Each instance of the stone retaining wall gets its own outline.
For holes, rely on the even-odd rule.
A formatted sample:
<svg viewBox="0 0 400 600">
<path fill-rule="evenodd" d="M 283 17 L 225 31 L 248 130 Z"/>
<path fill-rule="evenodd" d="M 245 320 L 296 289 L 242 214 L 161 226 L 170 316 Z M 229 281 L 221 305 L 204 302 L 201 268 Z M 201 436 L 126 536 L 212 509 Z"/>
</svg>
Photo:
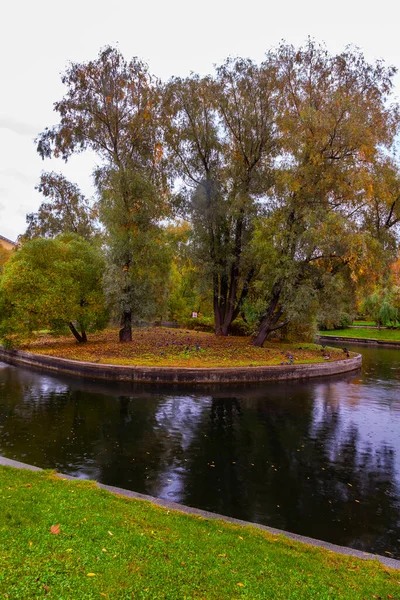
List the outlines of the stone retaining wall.
<svg viewBox="0 0 400 600">
<path fill-rule="evenodd" d="M 6 350 L 0 346 L 0 360 L 13 364 L 39 368 L 60 373 L 102 380 L 135 382 L 140 383 L 191 383 L 195 384 L 212 383 L 232 383 L 272 381 L 292 379 L 303 379 L 326 376 L 343 373 L 359 369 L 363 363 L 361 355 L 342 360 L 322 363 L 249 367 L 207 368 L 161 367 L 128 366 L 92 363 L 71 360 L 50 356 L 34 354 L 16 350 Z"/>
</svg>

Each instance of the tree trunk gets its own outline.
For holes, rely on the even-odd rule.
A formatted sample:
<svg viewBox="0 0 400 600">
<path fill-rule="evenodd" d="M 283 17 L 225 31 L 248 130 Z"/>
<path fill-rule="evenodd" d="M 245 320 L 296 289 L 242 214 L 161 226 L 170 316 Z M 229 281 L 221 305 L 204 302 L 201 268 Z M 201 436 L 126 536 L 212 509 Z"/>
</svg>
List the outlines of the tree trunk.
<svg viewBox="0 0 400 600">
<path fill-rule="evenodd" d="M 221 314 L 220 300 L 219 295 L 219 284 L 218 275 L 214 275 L 213 288 L 213 302 L 214 320 L 215 332 L 217 336 L 223 335 L 222 328 L 223 318 Z"/>
<path fill-rule="evenodd" d="M 87 341 L 87 337 L 85 331 L 81 328 L 82 333 L 80 334 L 75 327 L 72 322 L 69 322 L 69 327 L 72 333 L 76 339 L 78 343 L 86 343 Z"/>
<path fill-rule="evenodd" d="M 273 331 L 278 329 L 287 324 L 287 320 L 281 323 L 277 323 L 283 314 L 283 310 L 278 307 L 281 291 L 279 284 L 275 284 L 270 302 L 267 310 L 261 320 L 257 334 L 252 341 L 252 345 L 258 347 L 262 347 L 269 334 Z"/>
<path fill-rule="evenodd" d="M 271 330 L 269 326 L 269 323 L 265 323 L 264 326 L 260 325 L 259 329 L 256 335 L 252 340 L 252 345 L 258 347 L 263 347 L 263 345 L 268 336 L 271 332 Z"/>
<path fill-rule="evenodd" d="M 243 221 L 244 216 L 242 211 L 236 222 L 235 236 L 234 260 L 230 269 L 229 276 L 221 277 L 220 281 L 218 275 L 214 275 L 214 314 L 216 335 L 221 335 L 228 336 L 231 324 L 238 316 L 242 308 L 249 291 L 249 285 L 255 273 L 255 269 L 251 268 L 247 273 L 246 279 L 244 281 L 241 293 L 239 291 L 240 271 L 242 252 Z"/>
<path fill-rule="evenodd" d="M 132 316 L 131 311 L 124 311 L 121 321 L 122 328 L 119 332 L 119 342 L 132 342 L 132 325 L 131 327 Z"/>
</svg>

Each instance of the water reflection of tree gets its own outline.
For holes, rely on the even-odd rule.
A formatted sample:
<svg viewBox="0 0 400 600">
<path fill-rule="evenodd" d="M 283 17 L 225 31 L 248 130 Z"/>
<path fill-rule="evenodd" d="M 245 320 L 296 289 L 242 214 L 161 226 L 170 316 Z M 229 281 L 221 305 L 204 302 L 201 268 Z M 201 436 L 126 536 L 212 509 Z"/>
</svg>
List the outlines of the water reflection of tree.
<svg viewBox="0 0 400 600">
<path fill-rule="evenodd" d="M 47 468 L 55 468 L 59 471 L 106 481 L 111 484 L 133 488 L 136 484 L 139 491 L 145 491 L 146 471 L 158 464 L 159 442 L 159 433 L 154 426 L 154 416 L 159 401 L 157 397 L 148 398 L 148 402 L 134 402 L 133 397 L 114 397 L 85 389 L 81 390 L 78 383 L 75 389 L 67 384 L 61 385 L 58 379 L 45 378 L 22 370 L 8 369 L 6 374 L 2 373 L 2 400 L 0 404 L 0 452 L 9 457 Z"/>
<path fill-rule="evenodd" d="M 280 393 L 253 400 L 213 399 L 208 415 L 193 445 L 182 502 L 252 521 L 260 522 L 313 537 L 383 553 L 398 547 L 399 529 L 399 489 L 395 482 L 394 450 L 384 444 L 374 449 L 361 444 L 358 430 L 353 426 L 337 434 L 342 425 L 339 410 L 327 402 L 317 431 L 313 430 L 312 422 L 314 397 L 307 388 L 294 387 L 286 398 Z M 332 453 L 332 441 L 337 445 Z"/>
<path fill-rule="evenodd" d="M 101 480 L 108 483 L 146 493 L 165 496 L 180 502 L 324 539 L 382 553 L 388 550 L 395 553 L 400 525 L 398 518 L 400 492 L 395 482 L 394 450 L 384 443 L 374 447 L 361 443 L 359 431 L 356 426 L 344 426 L 344 418 L 334 395 L 337 387 L 326 384 L 281 383 L 267 386 L 237 387 L 233 391 L 206 389 L 208 394 L 181 389 L 176 394 L 161 388 L 154 391 L 147 388 L 95 384 L 37 375 L 24 370 L 7 369 L 0 376 L 0 453 L 27 462 Z"/>
</svg>

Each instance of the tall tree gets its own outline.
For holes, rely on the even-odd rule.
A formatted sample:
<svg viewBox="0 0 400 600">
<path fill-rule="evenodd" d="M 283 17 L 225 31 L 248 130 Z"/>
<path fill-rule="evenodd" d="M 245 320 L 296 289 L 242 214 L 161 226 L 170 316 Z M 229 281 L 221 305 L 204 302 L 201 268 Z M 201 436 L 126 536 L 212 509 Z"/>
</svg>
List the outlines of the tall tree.
<svg viewBox="0 0 400 600">
<path fill-rule="evenodd" d="M 111 253 L 114 268 L 123 274 L 118 280 L 122 286 L 119 291 L 121 300 L 121 326 L 120 337 L 122 341 L 131 340 L 132 307 L 128 301 L 132 296 L 132 286 L 136 275 L 130 272 L 138 261 L 131 253 L 138 246 L 131 242 L 142 231 L 135 226 L 136 219 L 131 219 L 132 215 L 141 211 L 144 202 L 138 202 L 136 185 L 133 196 L 131 183 L 133 179 L 146 182 L 146 190 L 151 186 L 157 193 L 146 194 L 146 200 L 157 205 L 158 214 L 162 214 L 165 207 L 165 189 L 161 166 L 161 147 L 156 117 L 158 101 L 157 88 L 144 63 L 136 59 L 126 62 L 118 50 L 108 47 L 101 51 L 97 59 L 83 64 L 72 63 L 61 80 L 67 88 L 67 92 L 62 100 L 55 103 L 55 110 L 61 115 L 59 124 L 43 132 L 37 140 L 38 150 L 42 157 L 51 156 L 60 156 L 67 160 L 72 153 L 91 149 L 103 160 L 96 177 L 100 197 L 114 195 L 116 199 L 119 230 L 125 234 L 119 237 L 118 252 Z M 124 208 L 121 213 L 121 200 Z M 149 228 L 155 221 L 148 223 Z M 122 249 L 122 240 L 126 241 Z"/>
<path fill-rule="evenodd" d="M 282 138 L 282 150 L 278 158 L 279 173 L 268 200 L 269 219 L 274 214 L 275 276 L 269 286 L 265 304 L 260 314 L 260 326 L 254 341 L 254 345 L 262 345 L 270 333 L 286 324 L 290 317 L 290 300 L 295 298 L 297 288 L 307 280 L 308 265 L 326 263 L 326 268 L 334 272 L 354 259 L 352 249 L 355 245 L 347 235 L 345 244 L 338 244 L 337 240 L 350 231 L 362 235 L 359 214 L 367 199 L 364 176 L 366 165 L 372 165 L 378 158 L 380 147 L 391 147 L 398 122 L 398 109 L 388 103 L 394 69 L 385 67 L 381 62 L 372 65 L 366 62 L 360 51 L 348 49 L 344 53 L 333 56 L 310 40 L 305 47 L 297 50 L 291 46 L 283 45 L 268 55 L 268 62 L 275 61 L 281 94 L 277 123 Z M 309 231 L 316 233 L 310 238 Z"/>
<path fill-rule="evenodd" d="M 68 181 L 63 175 L 52 172 L 42 172 L 40 182 L 36 189 L 43 194 L 48 201 L 41 204 L 37 213 L 29 213 L 26 218 L 28 226 L 20 241 L 25 241 L 37 237 L 54 237 L 59 234 L 68 232 L 75 233 L 89 240 L 96 230 L 97 211 L 91 207 L 77 185 Z"/>
<path fill-rule="evenodd" d="M 178 175 L 183 179 L 187 214 L 192 223 L 194 248 L 203 273 L 212 286 L 215 327 L 217 335 L 227 335 L 231 324 L 241 311 L 254 271 L 246 251 L 252 236 L 254 220 L 259 211 L 258 199 L 264 196 L 271 182 L 271 164 L 277 145 L 274 123 L 274 109 L 276 92 L 274 68 L 265 65 L 261 69 L 250 60 L 228 59 L 217 71 L 215 78 L 201 78 L 193 76 L 185 80 L 173 79 L 166 87 L 164 95 L 165 138 Z"/>
</svg>

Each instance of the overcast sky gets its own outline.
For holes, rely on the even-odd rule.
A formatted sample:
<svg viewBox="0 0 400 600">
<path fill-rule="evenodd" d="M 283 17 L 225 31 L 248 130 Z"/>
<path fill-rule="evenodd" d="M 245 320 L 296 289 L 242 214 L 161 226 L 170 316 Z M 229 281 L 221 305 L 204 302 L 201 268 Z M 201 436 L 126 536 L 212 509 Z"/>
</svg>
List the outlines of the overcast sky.
<svg viewBox="0 0 400 600">
<path fill-rule="evenodd" d="M 38 133 L 57 122 L 57 116 L 53 111 L 53 103 L 63 96 L 64 90 L 59 77 L 70 61 L 81 62 L 96 58 L 100 48 L 108 44 L 117 45 L 126 59 L 136 56 L 146 61 L 152 73 L 164 79 L 174 75 L 184 76 L 193 71 L 206 75 L 229 55 L 248 57 L 261 62 L 266 50 L 284 40 L 297 46 L 303 44 L 308 36 L 324 42 L 331 52 L 341 51 L 348 43 L 360 46 L 369 62 L 382 57 L 387 63 L 400 67 L 400 3 L 395 0 L 382 0 L 369 7 L 365 0 L 337 0 L 333 3 L 310 0 L 262 1 L 202 0 L 195 3 L 188 0 L 170 0 L 136 1 L 70 0 L 62 2 L 58 0 L 14 0 L 2 8 L 0 44 L 1 75 L 0 122 L 0 234 L 13 240 L 25 230 L 25 214 L 36 210 L 43 199 L 35 189 L 42 170 L 53 170 L 64 173 L 71 181 L 78 183 L 85 194 L 92 197 L 91 174 L 96 158 L 87 154 L 74 157 L 67 163 L 53 159 L 42 161 L 37 153 L 33 140 Z M 396 95 L 400 96 L 400 77 L 396 75 Z"/>
</svg>

